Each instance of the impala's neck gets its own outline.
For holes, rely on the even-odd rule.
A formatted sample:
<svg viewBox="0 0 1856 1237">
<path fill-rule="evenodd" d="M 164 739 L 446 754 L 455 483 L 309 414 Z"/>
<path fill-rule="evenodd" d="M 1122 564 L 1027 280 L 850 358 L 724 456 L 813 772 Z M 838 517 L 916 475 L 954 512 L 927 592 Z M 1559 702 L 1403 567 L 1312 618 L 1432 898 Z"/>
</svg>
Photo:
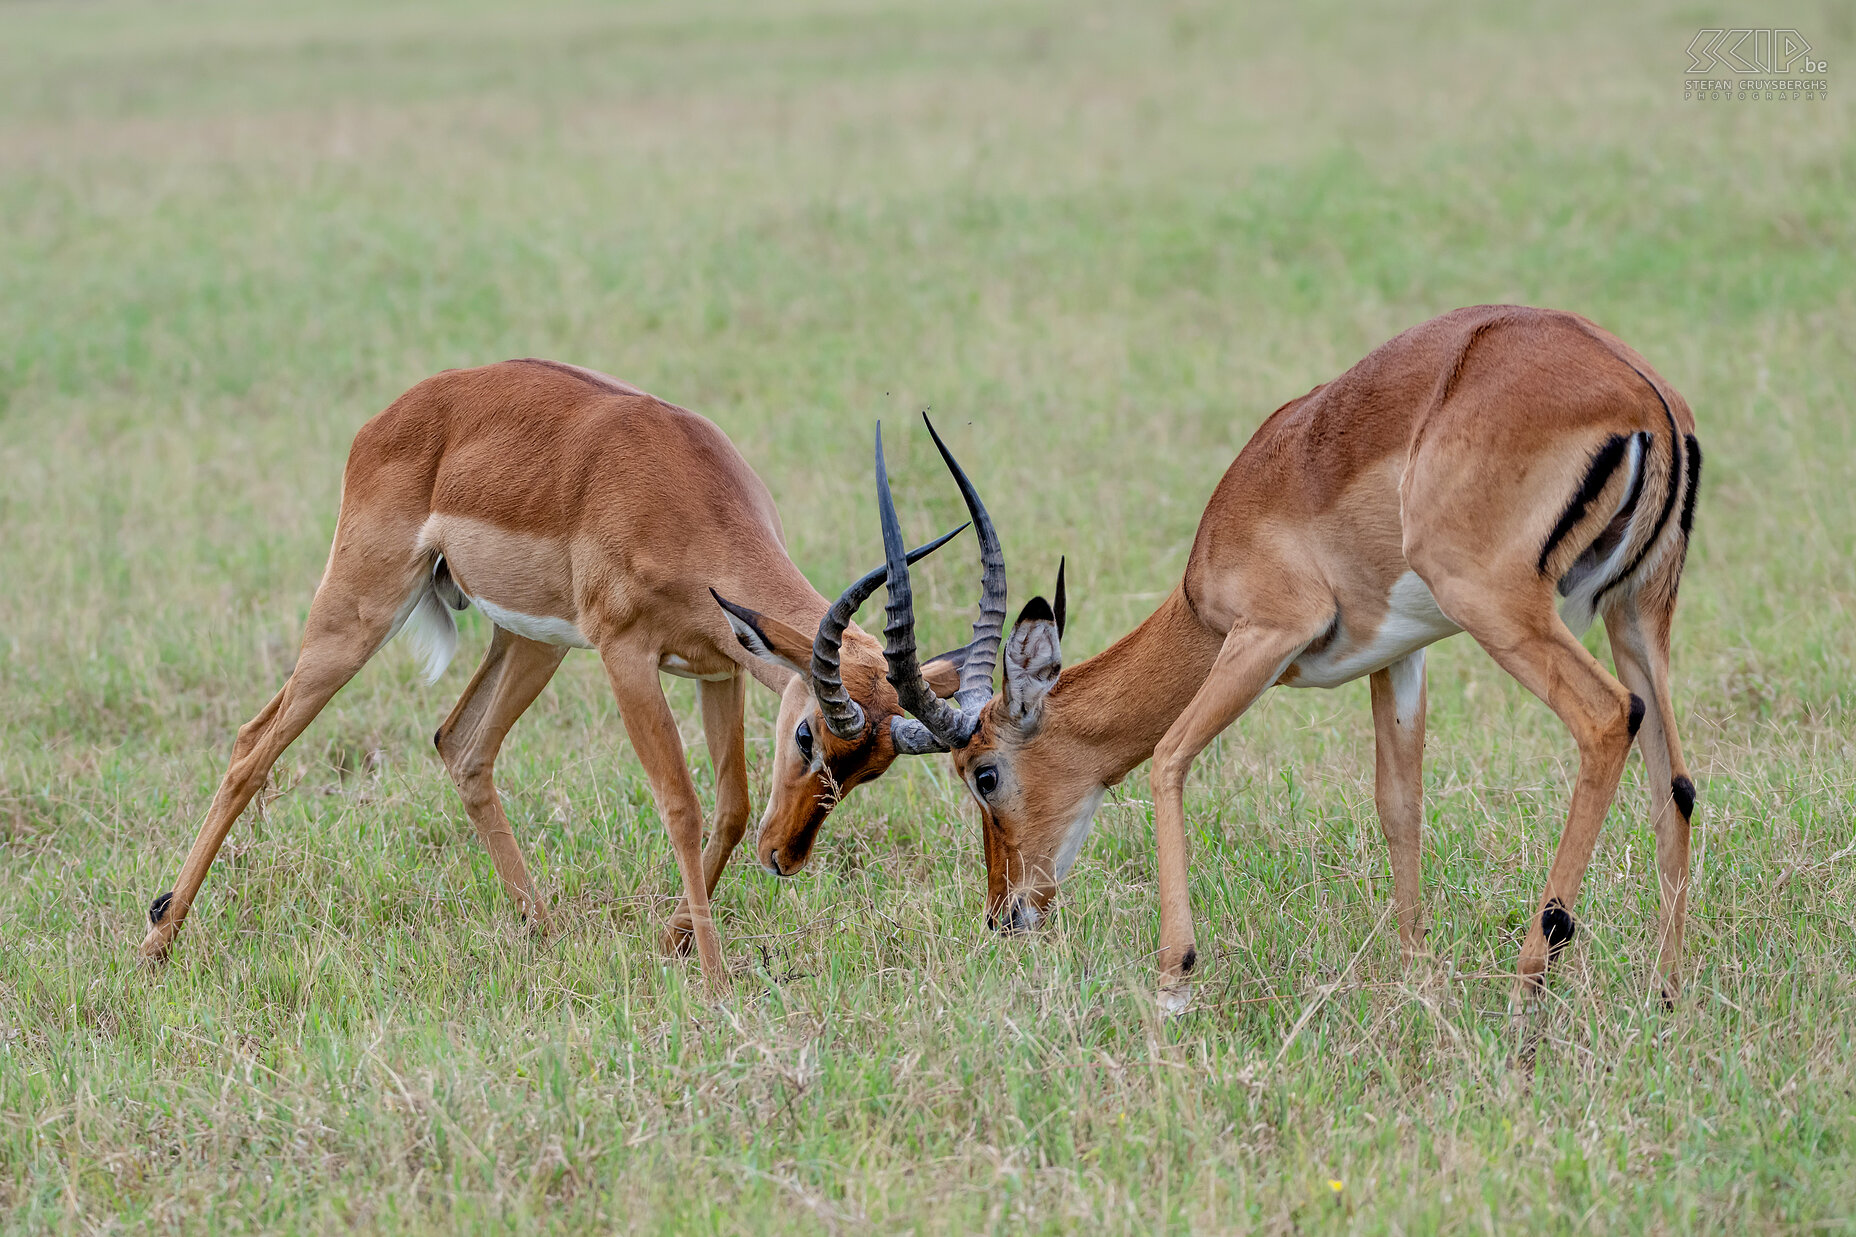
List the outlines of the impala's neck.
<svg viewBox="0 0 1856 1237">
<path fill-rule="evenodd" d="M 1086 751 L 1101 785 L 1114 785 L 1148 757 L 1203 684 L 1223 642 L 1222 637 L 1199 622 L 1180 587 L 1176 587 L 1154 614 L 1104 652 L 1064 670 L 1046 702 L 1045 727 L 1054 727 Z"/>
<path fill-rule="evenodd" d="M 715 583 L 719 592 L 808 635 L 816 631 L 828 608 L 830 602 L 814 588 L 777 541 L 770 538 L 766 543 L 733 555 L 734 561 L 727 564 L 728 575 Z M 724 649 L 727 655 L 737 658 L 755 679 L 777 695 L 784 692 L 790 674 L 773 663 L 754 656 L 741 658 L 731 639 Z M 855 657 L 859 632 L 854 628 L 847 632 L 842 656 Z M 705 590 L 698 604 L 710 601 Z"/>
<path fill-rule="evenodd" d="M 811 584 L 794 563 L 783 554 L 769 554 L 764 561 L 756 561 L 752 575 L 743 571 L 743 582 L 737 587 L 743 596 L 752 598 L 755 609 L 808 632 L 816 629 L 830 603 Z"/>
</svg>

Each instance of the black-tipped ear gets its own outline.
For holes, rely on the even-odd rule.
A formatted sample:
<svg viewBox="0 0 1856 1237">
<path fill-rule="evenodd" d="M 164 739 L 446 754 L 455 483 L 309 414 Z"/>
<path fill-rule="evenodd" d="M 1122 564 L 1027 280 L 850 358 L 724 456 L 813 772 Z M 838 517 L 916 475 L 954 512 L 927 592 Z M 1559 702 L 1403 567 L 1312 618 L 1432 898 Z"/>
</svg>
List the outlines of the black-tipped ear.
<svg viewBox="0 0 1856 1237">
<path fill-rule="evenodd" d="M 1066 557 L 1060 557 L 1060 564 L 1054 592 L 1054 619 L 1060 638 L 1064 631 L 1066 618 L 1066 600 L 1065 577 Z"/>
<path fill-rule="evenodd" d="M 940 654 L 923 663 L 921 668 L 925 680 L 938 697 L 945 698 L 951 697 L 958 690 L 961 673 L 973 647 L 969 644 Z"/>
<path fill-rule="evenodd" d="M 752 651 L 752 641 L 765 641 L 764 634 L 759 631 L 759 620 L 763 617 L 758 612 L 727 600 L 712 587 L 708 591 L 727 616 L 741 643 Z"/>
<path fill-rule="evenodd" d="M 810 646 L 804 634 L 777 620 L 723 598 L 714 588 L 710 588 L 711 595 L 724 612 L 732 632 L 740 646 L 756 658 L 782 667 L 796 674 L 807 675 Z"/>
<path fill-rule="evenodd" d="M 1055 614 L 1047 601 L 1039 595 L 1027 603 L 1015 623 L 1004 649 L 1005 672 L 1004 693 L 1008 717 L 1026 734 L 1033 732 L 1039 723 L 1044 698 L 1055 685 L 1061 670 L 1060 634 Z"/>
</svg>

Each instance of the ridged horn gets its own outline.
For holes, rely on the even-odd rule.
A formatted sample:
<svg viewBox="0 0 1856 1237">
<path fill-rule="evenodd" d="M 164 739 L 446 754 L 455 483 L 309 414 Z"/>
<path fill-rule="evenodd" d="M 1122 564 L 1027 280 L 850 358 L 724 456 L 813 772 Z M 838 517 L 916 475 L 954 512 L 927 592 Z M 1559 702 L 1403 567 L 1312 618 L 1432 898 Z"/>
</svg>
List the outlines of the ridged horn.
<svg viewBox="0 0 1856 1237">
<path fill-rule="evenodd" d="M 974 626 L 974 644 L 963 669 L 960 688 L 952 705 L 935 695 L 921 672 L 915 640 L 911 582 L 903 549 L 903 540 L 889 485 L 879 426 L 876 435 L 875 466 L 878 501 L 888 572 L 888 593 L 885 655 L 900 704 L 938 744 L 950 749 L 965 746 L 978 726 L 980 712 L 991 694 L 990 679 L 1003 626 L 1005 583 L 1003 556 L 982 502 L 936 434 L 935 441 L 960 486 L 982 544 L 983 571 L 981 616 Z M 901 744 L 900 724 L 891 728 Z M 922 748 L 918 735 L 910 746 Z"/>
<path fill-rule="evenodd" d="M 814 641 L 811 663 L 811 686 L 827 728 L 840 739 L 853 740 L 862 732 L 864 721 L 862 709 L 843 686 L 841 675 L 841 646 L 844 632 L 860 605 L 883 584 L 890 571 L 887 563 L 871 570 L 850 585 L 831 606 L 821 620 Z M 917 562 L 943 545 L 969 526 L 963 525 L 906 554 L 905 565 Z"/>
<path fill-rule="evenodd" d="M 1005 561 L 993 523 L 975 488 L 945 445 L 924 410 L 923 419 L 933 441 L 960 490 L 978 538 L 982 571 L 979 615 L 972 627 L 972 638 L 956 698 L 963 712 L 976 712 L 993 694 L 992 680 L 1002 640 L 1007 606 L 1007 583 Z"/>
</svg>

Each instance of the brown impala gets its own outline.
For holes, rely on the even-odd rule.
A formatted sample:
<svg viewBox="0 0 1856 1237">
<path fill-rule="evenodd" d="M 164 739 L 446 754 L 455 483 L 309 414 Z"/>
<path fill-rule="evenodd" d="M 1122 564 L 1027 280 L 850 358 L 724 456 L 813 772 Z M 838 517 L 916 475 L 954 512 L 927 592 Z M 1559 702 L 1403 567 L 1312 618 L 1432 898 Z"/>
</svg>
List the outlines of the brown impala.
<svg viewBox="0 0 1856 1237">
<path fill-rule="evenodd" d="M 415 641 L 434 680 L 455 652 L 454 610 L 475 603 L 495 627 L 486 657 L 434 740 L 503 884 L 523 914 L 545 927 L 547 916 L 492 783 L 493 764 L 507 731 L 544 688 L 570 647 L 597 650 L 672 842 L 684 897 L 664 936 L 667 949 L 688 950 L 692 936 L 705 974 L 725 971 L 708 901 L 750 812 L 742 722 L 747 674 L 782 696 L 767 826 L 806 845 L 845 790 L 882 774 L 899 753 L 890 722 L 905 722 L 875 639 L 848 624 L 858 604 L 884 582 L 886 567 L 867 574 L 830 607 L 785 554 L 780 519 L 764 485 L 713 423 L 596 371 L 533 359 L 441 373 L 416 385 L 358 431 L 347 462 L 334 545 L 308 614 L 300 654 L 284 688 L 238 733 L 229 766 L 173 890 L 154 900 L 142 954 L 158 958 L 170 947 L 225 836 L 283 751 L 360 668 L 403 628 Z M 716 819 L 705 850 L 702 814 L 659 672 L 698 679 L 704 731 L 718 781 Z M 921 674 L 952 692 L 966 649 L 926 665 Z M 1003 623 L 1002 592 L 991 624 L 993 650 Z M 986 524 L 988 575 L 999 553 Z M 912 562 L 954 536 L 952 532 L 908 556 Z"/>
<path fill-rule="evenodd" d="M 1203 515 L 1183 579 L 1154 615 L 1103 653 L 1063 670 L 1059 645 L 1064 605 L 1060 571 L 1055 607 L 1036 597 L 1021 612 L 1006 647 L 1004 686 L 997 696 L 948 704 L 932 690 L 914 659 L 907 564 L 886 485 L 878 484 L 891 589 L 888 660 L 904 706 L 954 755 L 955 769 L 981 805 L 991 918 L 1003 927 L 1033 926 L 1077 856 L 1104 792 L 1150 756 L 1161 903 L 1160 982 L 1165 1006 L 1183 1008 L 1196 955 L 1188 892 L 1183 786 L 1194 757 L 1273 684 L 1328 688 L 1370 675 L 1378 813 L 1390 848 L 1398 934 L 1408 952 L 1420 948 L 1421 761 L 1425 710 L 1424 648 L 1464 630 L 1569 727 L 1581 757 L 1568 819 L 1520 956 L 1518 993 L 1537 992 L 1552 956 L 1574 936 L 1573 905 L 1632 741 L 1639 740 L 1649 772 L 1661 911 L 1659 973 L 1666 1000 L 1678 992 L 1694 791 L 1677 741 L 1668 667 L 1671 629 L 1702 462 L 1689 406 L 1634 350 L 1578 315 L 1512 306 L 1485 306 L 1454 311 L 1395 337 L 1338 378 L 1277 409 L 1229 467 Z M 1587 652 L 1575 635 L 1602 613 L 1618 678 Z"/>
</svg>

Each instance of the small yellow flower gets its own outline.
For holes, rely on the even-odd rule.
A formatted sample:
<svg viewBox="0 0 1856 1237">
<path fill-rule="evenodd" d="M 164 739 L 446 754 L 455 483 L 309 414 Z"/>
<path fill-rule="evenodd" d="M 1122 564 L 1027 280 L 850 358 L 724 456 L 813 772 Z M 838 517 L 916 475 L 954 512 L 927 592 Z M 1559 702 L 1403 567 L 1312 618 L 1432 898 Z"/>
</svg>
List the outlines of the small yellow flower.
<svg viewBox="0 0 1856 1237">
<path fill-rule="evenodd" d="M 1332 1191 L 1338 1194 L 1344 1189 L 1344 1182 L 1338 1179 L 1329 1179 L 1327 1183 Z"/>
</svg>

